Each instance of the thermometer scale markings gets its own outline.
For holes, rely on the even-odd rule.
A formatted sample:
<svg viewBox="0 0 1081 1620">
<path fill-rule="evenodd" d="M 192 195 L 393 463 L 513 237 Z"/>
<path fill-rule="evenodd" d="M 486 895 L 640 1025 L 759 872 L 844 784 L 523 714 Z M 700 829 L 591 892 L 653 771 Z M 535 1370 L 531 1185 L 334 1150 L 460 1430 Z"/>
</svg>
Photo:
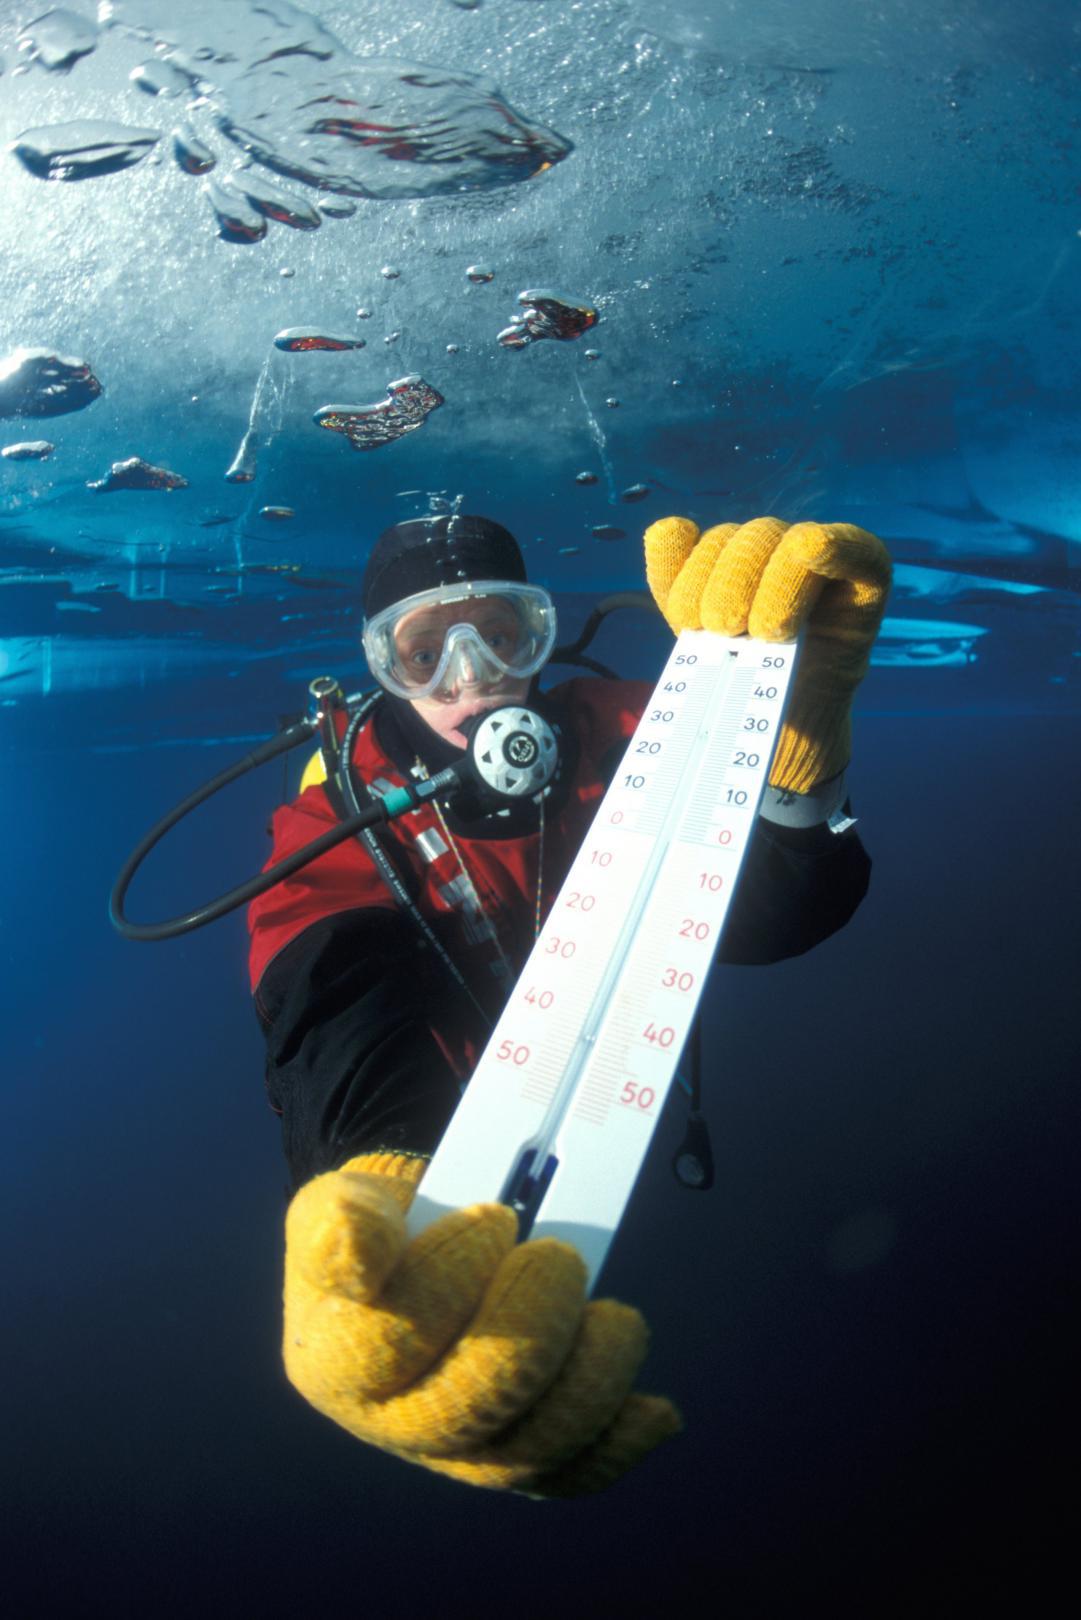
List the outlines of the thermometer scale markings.
<svg viewBox="0 0 1081 1620">
<path fill-rule="evenodd" d="M 794 648 L 686 631 L 680 637 L 428 1172 L 407 1223 L 414 1234 L 450 1208 L 530 1189 L 534 1207 L 519 1193 L 535 1235 L 558 1234 L 578 1244 L 594 1279 L 637 1175 L 705 982 L 757 811 L 794 662 Z"/>
<path fill-rule="evenodd" d="M 621 935 L 594 998 L 583 1029 L 568 1062 L 562 1084 L 532 1142 L 538 1164 L 551 1147 L 553 1136 L 590 1054 L 589 1049 L 596 1043 L 599 1025 L 607 1013 L 616 983 L 622 974 L 645 908 L 651 899 L 661 867 L 669 853 L 679 823 L 686 813 L 678 790 L 669 799 L 659 823 L 659 833 L 623 925 Z M 701 717 L 681 762 L 684 774 L 689 768 L 696 778 L 708 773 L 699 760 L 713 729 L 722 729 L 725 719 L 739 721 L 745 704 L 738 701 L 740 693 L 731 691 L 735 684 L 746 688 L 748 681 L 735 683 L 722 677 L 727 673 L 721 665 L 721 678 L 710 692 L 702 682 L 703 710 L 711 697 L 716 714 L 712 728 L 706 728 Z M 631 759 L 637 750 L 637 731 L 626 756 Z M 589 839 L 582 853 L 589 853 Z M 665 1044 L 673 1046 L 674 1038 Z"/>
</svg>

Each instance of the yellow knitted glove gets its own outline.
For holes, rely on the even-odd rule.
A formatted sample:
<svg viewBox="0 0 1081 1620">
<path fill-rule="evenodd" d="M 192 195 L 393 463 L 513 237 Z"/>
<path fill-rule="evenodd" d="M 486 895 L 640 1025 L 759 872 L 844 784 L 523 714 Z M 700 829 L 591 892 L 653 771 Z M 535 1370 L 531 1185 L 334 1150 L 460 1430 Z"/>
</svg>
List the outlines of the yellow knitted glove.
<svg viewBox="0 0 1081 1620">
<path fill-rule="evenodd" d="M 676 1408 L 665 1399 L 630 1392 L 646 1349 L 647 1329 L 638 1311 L 611 1300 L 585 1301 L 585 1266 L 574 1247 L 549 1238 L 516 1244 L 517 1217 L 504 1205 L 482 1204 L 447 1214 L 407 1245 L 404 1219 L 427 1161 L 393 1154 L 368 1154 L 304 1185 L 289 1207 L 286 1232 L 284 1354 L 287 1376 L 309 1403 L 363 1441 L 466 1483 L 541 1497 L 572 1496 L 605 1488 L 682 1424 Z"/>
<path fill-rule="evenodd" d="M 672 516 L 652 524 L 644 536 L 648 586 L 674 632 L 702 628 L 730 636 L 746 633 L 768 641 L 790 641 L 805 627 L 803 646 L 769 781 L 774 787 L 803 794 L 842 771 L 851 757 L 850 720 L 854 692 L 866 672 L 891 583 L 891 561 L 880 539 L 853 525 L 804 522 L 789 526 L 773 516 L 715 526 L 702 533 L 690 519 Z"/>
</svg>

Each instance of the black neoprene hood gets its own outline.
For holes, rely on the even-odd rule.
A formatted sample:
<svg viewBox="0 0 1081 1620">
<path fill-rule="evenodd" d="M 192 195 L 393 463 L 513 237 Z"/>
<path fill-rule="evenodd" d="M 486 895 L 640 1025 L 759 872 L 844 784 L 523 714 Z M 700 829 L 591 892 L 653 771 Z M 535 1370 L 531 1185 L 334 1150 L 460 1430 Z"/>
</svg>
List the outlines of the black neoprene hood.
<svg viewBox="0 0 1081 1620">
<path fill-rule="evenodd" d="M 363 611 L 369 619 L 386 608 L 416 593 L 463 581 L 489 579 L 526 583 L 527 575 L 521 551 L 511 532 L 490 518 L 465 514 L 414 519 L 393 525 L 377 538 L 366 565 L 362 586 Z"/>
</svg>

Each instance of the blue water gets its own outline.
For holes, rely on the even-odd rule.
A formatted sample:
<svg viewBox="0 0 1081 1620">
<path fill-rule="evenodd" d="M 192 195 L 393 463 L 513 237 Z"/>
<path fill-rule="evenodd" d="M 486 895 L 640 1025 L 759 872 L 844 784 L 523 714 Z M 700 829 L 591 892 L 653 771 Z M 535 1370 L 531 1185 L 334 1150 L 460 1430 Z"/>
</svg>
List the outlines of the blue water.
<svg viewBox="0 0 1081 1620">
<path fill-rule="evenodd" d="M 414 185 L 303 232 L 271 220 L 261 241 L 230 243 L 165 138 L 185 106 L 132 88 L 127 74 L 152 54 L 136 25 L 170 39 L 168 8 L 127 0 L 68 73 L 23 61 L 14 8 L 0 5 L 0 139 L 83 117 L 162 129 L 162 159 L 74 182 L 44 182 L 3 153 L 0 362 L 21 345 L 88 361 L 106 391 L 78 412 L 0 419 L 0 442 L 54 441 L 47 460 L 0 460 L 0 727 L 8 786 L 0 936 L 5 994 L 5 1573 L 26 1612 L 149 1614 L 644 1615 L 704 1601 L 741 1617 L 1043 1614 L 1065 1531 L 1069 1294 L 1078 1266 L 1077 857 L 1079 668 L 1077 18 L 1069 5 L 885 4 L 851 19 L 845 7 L 539 0 L 314 4 L 279 25 L 310 30 L 313 16 L 353 55 L 435 62 L 495 79 L 518 116 L 574 147 L 534 178 L 497 171 L 484 148 L 461 192 L 424 193 L 431 171 L 394 158 L 368 174 Z M 654 1333 L 642 1384 L 679 1402 L 687 1431 L 603 1497 L 545 1505 L 455 1487 L 362 1447 L 307 1408 L 285 1382 L 278 1352 L 285 1169 L 264 1091 L 239 915 L 168 945 L 129 945 L 107 923 L 108 890 L 131 845 L 166 808 L 301 707 L 308 679 L 327 670 L 361 686 L 354 591 L 367 546 L 385 522 L 427 510 L 433 494 L 507 523 L 572 633 L 600 593 L 642 586 L 640 531 L 669 510 L 711 521 L 768 511 L 865 523 L 891 546 L 897 580 L 874 663 L 857 699 L 851 795 L 874 866 L 870 895 L 847 929 L 807 956 L 769 969 L 718 969 L 706 997 L 706 1102 L 718 1172 L 708 1196 L 682 1191 L 668 1169 L 684 1120 L 672 1100 L 601 1287 L 642 1307 Z M 130 896 L 137 918 L 188 910 L 262 863 L 267 817 L 289 783 L 273 765 L 208 806 L 154 856 Z M 361 454 L 311 422 L 327 402 L 371 403 L 408 372 L 422 374 L 448 401 L 401 441 Z M 530 285 L 594 301 L 602 317 L 586 339 L 507 353 L 494 341 Z M 667 643 L 660 623 L 631 615 L 607 624 L 594 651 L 634 677 L 659 671 Z M 133 454 L 184 475 L 187 489 L 91 492 L 86 484 Z M 274 333 L 292 325 L 365 335 L 360 354 L 271 354 Z M 225 482 L 263 374 L 252 484 Z M 189 113 L 225 171 L 234 155 L 211 106 Z M 233 0 L 216 12 L 248 47 L 252 9 Z M 461 90 L 451 110 L 482 147 L 475 100 Z"/>
</svg>

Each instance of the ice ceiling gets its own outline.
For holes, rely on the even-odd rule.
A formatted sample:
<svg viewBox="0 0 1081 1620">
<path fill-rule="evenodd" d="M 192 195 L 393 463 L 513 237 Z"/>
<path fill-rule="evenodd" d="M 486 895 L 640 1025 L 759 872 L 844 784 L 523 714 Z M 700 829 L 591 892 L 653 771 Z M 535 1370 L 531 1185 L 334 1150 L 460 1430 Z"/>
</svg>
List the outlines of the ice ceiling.
<svg viewBox="0 0 1081 1620">
<path fill-rule="evenodd" d="M 1078 503 L 1081 13 L 1055 0 L 486 0 L 105 0 L 52 10 L 0 0 L 0 538 L 8 580 L 64 565 L 68 575 L 161 559 L 212 572 L 225 556 L 314 571 L 352 564 L 382 523 L 426 509 L 431 491 L 492 511 L 543 551 L 549 583 L 569 589 L 636 584 L 642 522 L 671 509 L 710 519 L 761 512 L 847 518 L 880 529 L 905 558 L 1036 579 L 1073 567 L 1081 528 Z"/>
</svg>

